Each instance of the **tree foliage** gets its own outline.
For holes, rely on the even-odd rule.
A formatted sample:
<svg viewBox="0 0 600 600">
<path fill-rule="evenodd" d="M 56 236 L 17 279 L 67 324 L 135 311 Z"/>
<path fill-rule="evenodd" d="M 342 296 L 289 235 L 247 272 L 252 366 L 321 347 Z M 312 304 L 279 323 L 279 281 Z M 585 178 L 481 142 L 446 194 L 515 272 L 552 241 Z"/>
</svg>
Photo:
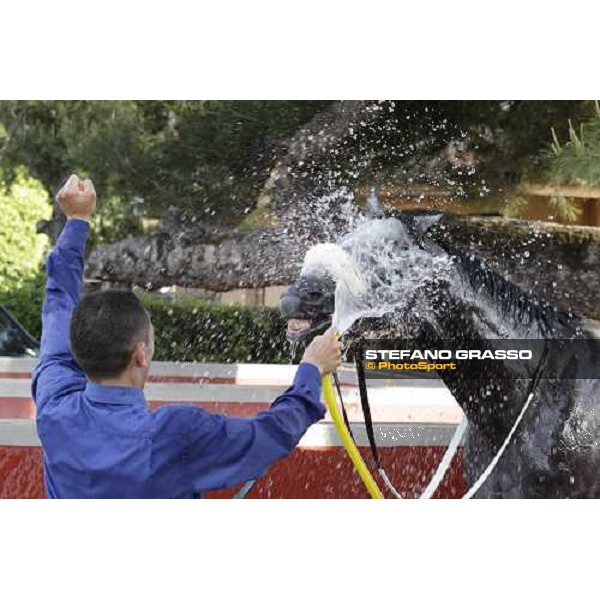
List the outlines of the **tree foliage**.
<svg viewBox="0 0 600 600">
<path fill-rule="evenodd" d="M 484 169 L 496 171 L 501 179 L 511 173 L 516 176 L 534 171 L 540 167 L 540 155 L 547 146 L 548 132 L 553 125 L 563 131 L 563 125 L 569 117 L 580 116 L 589 110 L 590 102 L 581 100 L 567 101 L 546 100 L 542 101 L 504 100 L 496 101 L 443 101 L 438 103 L 448 121 L 460 130 L 468 135 L 483 164 Z"/>
<path fill-rule="evenodd" d="M 277 159 L 285 154 L 290 137 L 315 116 L 333 105 L 327 101 L 0 101 L 0 164 L 8 181 L 19 165 L 25 165 L 52 195 L 68 174 L 74 170 L 93 177 L 99 193 L 101 212 L 104 201 L 105 223 L 122 221 L 133 224 L 132 200 L 141 198 L 146 215 L 158 217 L 170 203 L 188 209 L 202 220 L 233 224 L 256 205 L 257 197 Z M 581 101 L 400 101 L 384 103 L 377 127 L 364 127 L 340 137 L 339 148 L 318 157 L 316 165 L 297 167 L 297 176 L 312 182 L 324 177 L 337 186 L 393 179 L 417 181 L 463 184 L 467 194 L 478 196 L 480 189 L 501 189 L 514 183 L 524 174 L 540 172 L 541 158 L 551 125 L 557 127 L 559 138 L 566 134 L 568 118 L 579 118 L 589 104 Z M 476 174 L 448 161 L 442 154 L 454 141 L 475 157 Z M 133 226 L 124 231 L 123 225 L 112 238 L 136 232 Z M 104 238 L 112 239 L 106 224 Z"/>
<path fill-rule="evenodd" d="M 551 142 L 547 133 L 545 147 L 538 157 L 538 176 L 555 184 L 568 184 L 593 187 L 600 185 L 600 104 L 596 101 L 585 107 L 585 111 L 568 115 L 560 122 L 556 123 L 550 128 Z M 554 215 L 567 222 L 575 222 L 581 213 L 581 206 L 570 198 L 558 194 L 547 199 Z M 518 215 L 528 207 L 527 198 L 517 197 L 510 208 L 512 214 Z M 577 124 L 577 115 L 582 116 Z"/>
<path fill-rule="evenodd" d="M 49 218 L 51 211 L 47 194 L 42 185 L 30 176 L 21 167 L 13 173 L 11 185 L 7 185 L 0 180 L 0 303 L 7 307 L 33 335 L 39 336 L 43 286 L 43 276 L 41 268 L 41 259 L 47 245 L 47 238 L 36 234 L 36 222 L 43 218 Z"/>
<path fill-rule="evenodd" d="M 552 142 L 547 153 L 548 173 L 551 180 L 557 183 L 596 186 L 600 184 L 600 105 L 597 101 L 593 104 L 595 110 L 593 115 L 582 120 L 576 127 L 569 118 L 568 122 L 568 134 L 565 141 L 561 141 L 554 128 L 552 130 Z"/>
<path fill-rule="evenodd" d="M 255 194 L 266 178 L 278 144 L 329 102 L 231 101 L 0 101 L 0 121 L 4 132 L 0 140 L 0 164 L 4 165 L 8 177 L 18 165 L 25 164 L 50 193 L 54 193 L 68 174 L 74 170 L 93 177 L 100 198 L 119 197 L 129 201 L 136 197 L 143 199 L 147 214 L 157 217 L 170 203 L 190 207 L 208 219 L 234 220 L 253 204 Z"/>
<path fill-rule="evenodd" d="M 47 218 L 51 212 L 47 194 L 40 183 L 31 178 L 22 167 L 14 173 L 10 186 L 0 182 L 0 289 L 14 288 L 19 286 L 21 282 L 33 276 L 38 271 L 46 243 L 46 239 L 36 234 L 36 222 L 43 218 Z"/>
</svg>

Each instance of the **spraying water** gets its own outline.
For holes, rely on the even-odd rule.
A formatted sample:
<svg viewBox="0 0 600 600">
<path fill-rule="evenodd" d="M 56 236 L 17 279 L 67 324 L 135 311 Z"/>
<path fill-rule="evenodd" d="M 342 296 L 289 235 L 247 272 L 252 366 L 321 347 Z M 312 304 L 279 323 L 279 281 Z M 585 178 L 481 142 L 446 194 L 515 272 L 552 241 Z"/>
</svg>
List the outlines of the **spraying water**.
<svg viewBox="0 0 600 600">
<path fill-rule="evenodd" d="M 426 282 L 441 278 L 450 278 L 452 261 L 446 254 L 436 256 L 413 243 L 403 223 L 395 218 L 365 220 L 352 232 L 341 238 L 338 243 L 317 244 L 307 252 L 301 274 L 328 275 L 336 282 L 335 305 L 333 325 L 341 335 L 359 319 L 367 317 L 381 317 L 385 314 L 400 309 L 413 299 L 416 290 Z"/>
<path fill-rule="evenodd" d="M 367 198 L 367 206 L 369 211 L 371 215 L 375 216 L 379 216 L 383 215 L 383 209 L 379 200 L 376 190 L 373 185 L 370 190 L 369 196 Z"/>
</svg>

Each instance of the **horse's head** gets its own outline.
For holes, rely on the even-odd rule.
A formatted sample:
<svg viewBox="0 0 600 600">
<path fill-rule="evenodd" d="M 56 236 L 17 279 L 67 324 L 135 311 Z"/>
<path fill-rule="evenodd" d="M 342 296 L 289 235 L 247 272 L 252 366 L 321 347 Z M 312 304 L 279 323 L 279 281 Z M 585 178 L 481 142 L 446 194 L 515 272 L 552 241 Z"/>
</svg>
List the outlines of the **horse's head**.
<svg viewBox="0 0 600 600">
<path fill-rule="evenodd" d="M 420 296 L 430 274 L 433 278 L 439 270 L 436 260 L 440 250 L 425 249 L 423 234 L 439 217 L 427 215 L 420 217 L 379 219 L 367 222 L 345 237 L 337 244 L 317 244 L 307 253 L 300 276 L 281 297 L 281 311 L 288 324 L 287 336 L 290 341 L 308 341 L 331 325 L 334 309 L 339 309 L 353 318 L 370 319 L 369 328 L 388 330 L 390 313 L 394 313 L 398 320 L 406 324 L 405 315 L 415 296 Z M 338 304 L 336 308 L 336 284 L 338 288 Z M 341 318 L 337 310 L 336 317 Z M 379 324 L 373 322 L 373 316 Z"/>
<path fill-rule="evenodd" d="M 330 324 L 334 310 L 335 290 L 335 282 L 330 277 L 313 274 L 314 275 L 301 275 L 286 291 L 281 297 L 281 313 L 287 321 L 287 336 L 290 341 L 308 341 L 313 337 L 325 331 Z"/>
</svg>

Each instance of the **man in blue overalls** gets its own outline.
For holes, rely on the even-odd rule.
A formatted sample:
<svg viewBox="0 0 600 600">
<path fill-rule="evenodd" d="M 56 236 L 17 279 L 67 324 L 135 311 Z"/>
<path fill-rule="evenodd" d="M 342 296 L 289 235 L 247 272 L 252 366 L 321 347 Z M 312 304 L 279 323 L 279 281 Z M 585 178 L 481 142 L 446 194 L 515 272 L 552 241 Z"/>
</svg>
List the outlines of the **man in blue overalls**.
<svg viewBox="0 0 600 600">
<path fill-rule="evenodd" d="M 32 388 L 37 410 L 37 430 L 43 446 L 44 475 L 48 496 L 54 498 L 192 498 L 207 490 L 229 487 L 262 475 L 272 463 L 290 453 L 309 426 L 323 418 L 326 410 L 320 401 L 321 376 L 337 367 L 341 361 L 340 346 L 332 330 L 316 338 L 306 350 L 291 387 L 264 412 L 247 419 L 211 414 L 195 406 L 173 405 L 150 412 L 143 392 L 154 350 L 154 331 L 148 314 L 134 293 L 119 291 L 98 292 L 82 298 L 85 242 L 90 230 L 89 219 L 95 209 L 96 195 L 92 182 L 72 175 L 56 197 L 68 220 L 45 266 L 48 278 L 42 316 L 43 328 L 39 365 L 35 369 Z"/>
</svg>

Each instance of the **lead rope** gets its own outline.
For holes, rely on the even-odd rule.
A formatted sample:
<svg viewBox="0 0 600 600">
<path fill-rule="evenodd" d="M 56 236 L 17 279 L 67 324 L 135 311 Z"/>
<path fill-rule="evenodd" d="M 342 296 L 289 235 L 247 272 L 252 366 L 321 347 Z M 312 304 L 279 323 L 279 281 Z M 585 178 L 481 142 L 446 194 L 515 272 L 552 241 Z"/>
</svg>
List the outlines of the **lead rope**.
<svg viewBox="0 0 600 600">
<path fill-rule="evenodd" d="M 541 377 L 541 371 L 548 353 L 548 349 L 546 345 L 530 387 L 528 396 L 508 435 L 492 460 L 473 485 L 462 497 L 462 499 L 471 499 L 480 489 L 496 466 L 508 446 L 533 399 L 535 390 Z M 401 495 L 392 484 L 379 460 L 375 438 L 363 366 L 358 355 L 355 361 L 357 368 L 361 406 L 372 455 L 378 471 L 389 491 L 398 499 L 403 499 Z M 455 431 L 449 445 L 430 482 L 421 494 L 419 499 L 430 499 L 433 495 L 443 480 L 462 440 L 468 424 L 467 420 L 465 415 Z M 334 373 L 334 381 L 342 409 L 345 424 L 353 441 L 354 439 L 343 400 L 340 384 L 337 373 Z M 250 480 L 232 497 L 236 499 L 243 499 L 253 487 L 257 480 Z"/>
<path fill-rule="evenodd" d="M 398 499 L 402 499 L 401 495 L 390 480 L 380 460 L 376 443 L 368 395 L 364 370 L 360 357 L 362 354 L 362 348 L 355 358 L 355 363 L 357 371 L 359 393 L 364 422 L 373 461 L 379 474 L 388 490 Z"/>
<path fill-rule="evenodd" d="M 510 442 L 516 430 L 533 399 L 535 390 L 541 377 L 541 371 L 546 359 L 548 352 L 548 346 L 545 344 L 543 353 L 531 384 L 527 399 L 522 408 L 506 439 L 488 466 L 479 477 L 470 489 L 463 495 L 462 499 L 471 499 L 477 492 L 485 482 L 497 464 Z"/>
<path fill-rule="evenodd" d="M 358 353 L 355 363 L 357 370 L 359 392 L 364 421 L 373 459 L 378 471 L 388 490 L 393 494 L 396 499 L 404 499 L 400 493 L 391 482 L 379 458 L 377 446 L 375 440 L 372 418 L 366 383 L 366 379 L 362 363 Z M 462 439 L 467 426 L 467 421 L 464 416 L 460 424 L 456 429 L 449 445 L 430 482 L 420 496 L 420 499 L 427 499 L 431 498 L 443 480 Z"/>
<path fill-rule="evenodd" d="M 234 495 L 231 499 L 244 499 L 254 486 L 257 480 L 253 479 L 246 482 Z"/>
<path fill-rule="evenodd" d="M 430 482 L 420 496 L 420 499 L 430 499 L 437 490 L 440 484 L 443 480 L 456 453 L 466 430 L 468 422 L 464 414 L 462 419 L 455 431 L 449 445 Z"/>
<path fill-rule="evenodd" d="M 480 489 L 496 466 L 513 437 L 515 432 L 534 398 L 534 393 L 541 376 L 541 371 L 545 363 L 548 351 L 546 345 L 531 384 L 527 399 L 502 445 L 488 466 L 482 473 L 470 489 L 463 495 L 461 499 L 471 499 Z M 379 460 L 374 434 L 373 426 L 363 366 L 358 354 L 355 363 L 356 363 L 359 386 L 359 391 L 365 424 L 373 458 L 379 473 L 388 489 L 398 500 L 403 498 L 392 484 Z M 433 495 L 443 480 L 458 449 L 468 425 L 467 419 L 464 415 L 461 422 L 455 431 L 449 445 L 430 482 L 421 494 L 419 499 L 430 499 Z M 341 402 L 341 392 L 338 387 Z"/>
</svg>

